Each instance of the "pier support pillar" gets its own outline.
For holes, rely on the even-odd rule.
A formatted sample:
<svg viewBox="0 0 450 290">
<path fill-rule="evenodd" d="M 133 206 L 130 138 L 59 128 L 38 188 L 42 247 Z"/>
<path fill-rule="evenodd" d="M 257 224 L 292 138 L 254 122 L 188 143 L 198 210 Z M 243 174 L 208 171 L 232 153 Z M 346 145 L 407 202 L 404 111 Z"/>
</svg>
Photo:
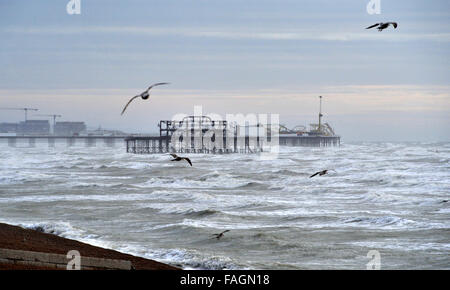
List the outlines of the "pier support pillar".
<svg viewBox="0 0 450 290">
<path fill-rule="evenodd" d="M 96 146 L 96 139 L 94 138 L 86 138 L 85 141 L 85 146 L 88 147 L 92 147 Z"/>
<path fill-rule="evenodd" d="M 66 141 L 67 147 L 69 147 L 74 146 L 75 142 L 75 139 L 73 138 L 67 138 Z"/>
<path fill-rule="evenodd" d="M 104 141 L 104 145 L 106 145 L 108 147 L 115 147 L 115 139 L 113 138 L 107 139 L 109 138 L 105 138 Z"/>
<path fill-rule="evenodd" d="M 16 143 L 16 138 L 8 138 L 8 146 L 11 147 L 16 147 L 17 141 Z"/>
</svg>

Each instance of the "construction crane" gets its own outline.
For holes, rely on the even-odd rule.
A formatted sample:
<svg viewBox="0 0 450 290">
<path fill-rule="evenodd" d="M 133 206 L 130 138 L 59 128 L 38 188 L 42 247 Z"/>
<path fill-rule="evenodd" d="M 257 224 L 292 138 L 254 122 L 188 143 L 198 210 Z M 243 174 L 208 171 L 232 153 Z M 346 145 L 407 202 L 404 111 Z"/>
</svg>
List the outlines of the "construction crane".
<svg viewBox="0 0 450 290">
<path fill-rule="evenodd" d="M 53 119 L 53 126 L 57 125 L 56 124 L 56 118 L 58 118 L 62 117 L 62 115 L 52 114 L 38 114 L 34 116 L 43 116 L 52 117 Z"/>
<path fill-rule="evenodd" d="M 35 116 L 43 116 L 52 117 L 53 119 L 52 133 L 55 134 L 56 118 L 59 118 L 63 116 L 56 114 L 38 114 Z"/>
<path fill-rule="evenodd" d="M 321 120 L 323 116 L 322 111 L 322 96 L 319 96 L 320 100 L 319 118 L 318 130 L 320 134 L 321 131 L 322 133 L 322 127 Z"/>
<path fill-rule="evenodd" d="M 32 108 L 0 108 L 0 110 L 23 110 L 25 113 L 25 122 L 27 121 L 28 111 L 38 111 L 38 109 Z"/>
</svg>

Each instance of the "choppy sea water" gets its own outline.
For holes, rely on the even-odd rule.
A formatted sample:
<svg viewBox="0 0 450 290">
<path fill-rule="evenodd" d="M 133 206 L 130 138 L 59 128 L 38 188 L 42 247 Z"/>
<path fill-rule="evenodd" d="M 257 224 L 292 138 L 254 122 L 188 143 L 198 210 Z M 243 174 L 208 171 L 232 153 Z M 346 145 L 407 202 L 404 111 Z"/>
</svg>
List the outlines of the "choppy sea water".
<svg viewBox="0 0 450 290">
<path fill-rule="evenodd" d="M 278 159 L 262 160 L 256 155 L 233 154 L 223 155 L 189 154 L 194 166 L 190 167 L 184 162 L 170 162 L 170 155 L 139 155 L 127 154 L 122 146 L 111 148 L 100 146 L 91 148 L 77 147 L 50 148 L 37 144 L 35 148 L 14 148 L 0 144 L 0 221 L 32 228 L 38 228 L 61 236 L 191 269 L 366 269 L 366 265 L 371 259 L 366 255 L 371 249 L 380 252 L 381 269 L 450 269 L 450 200 L 450 173 L 450 143 L 348 143 L 332 148 L 282 147 Z M 321 177 L 308 178 L 311 174 L 322 169 L 333 169 L 337 171 Z M 230 230 L 219 241 L 210 235 L 226 230 Z"/>
</svg>

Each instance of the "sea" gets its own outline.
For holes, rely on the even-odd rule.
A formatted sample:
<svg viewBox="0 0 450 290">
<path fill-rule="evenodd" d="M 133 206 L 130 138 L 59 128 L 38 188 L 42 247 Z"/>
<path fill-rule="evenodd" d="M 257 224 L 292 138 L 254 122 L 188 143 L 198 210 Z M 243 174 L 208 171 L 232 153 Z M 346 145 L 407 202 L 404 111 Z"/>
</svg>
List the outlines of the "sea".
<svg viewBox="0 0 450 290">
<path fill-rule="evenodd" d="M 127 153 L 122 143 L 111 147 L 98 144 L 94 147 L 57 145 L 53 148 L 38 141 L 32 149 L 17 143 L 16 148 L 0 143 L 0 222 L 29 228 L 189 269 L 354 269 L 363 270 L 377 266 L 382 269 L 450 269 L 450 142 L 434 143 L 344 142 L 338 147 L 315 148 L 305 147 L 281 147 L 278 155 L 269 161 L 256 154 L 185 154 L 194 163 L 192 167 L 186 162 L 172 162 L 169 154 L 136 155 Z M 314 172 L 330 168 L 329 174 L 309 178 Z M 229 230 L 218 240 L 214 234 Z"/>
</svg>

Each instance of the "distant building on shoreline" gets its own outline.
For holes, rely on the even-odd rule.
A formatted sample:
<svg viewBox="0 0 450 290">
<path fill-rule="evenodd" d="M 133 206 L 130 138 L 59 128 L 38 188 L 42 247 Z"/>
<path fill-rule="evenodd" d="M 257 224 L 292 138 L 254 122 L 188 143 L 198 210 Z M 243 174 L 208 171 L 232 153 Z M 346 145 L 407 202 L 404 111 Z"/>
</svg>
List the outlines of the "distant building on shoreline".
<svg viewBox="0 0 450 290">
<path fill-rule="evenodd" d="M 92 130 L 88 130 L 88 132 L 87 132 L 89 136 L 122 136 L 127 135 L 127 134 L 119 130 L 116 130 L 104 129 L 100 126 L 96 129 Z"/>
<path fill-rule="evenodd" d="M 26 120 L 28 121 L 23 121 L 19 123 L 0 123 L 0 133 L 14 133 L 24 135 L 48 135 L 50 132 L 50 124 L 48 120 Z"/>
<path fill-rule="evenodd" d="M 26 120 L 28 121 L 23 121 L 18 124 L 17 129 L 17 133 L 20 134 L 28 134 L 35 135 L 39 134 L 46 135 L 50 134 L 50 124 L 48 120 Z"/>
<path fill-rule="evenodd" d="M 49 120 L 27 120 L 19 123 L 5 122 L 0 122 L 0 134 L 17 135 L 43 135 L 66 136 L 124 136 L 128 134 L 119 130 L 111 129 L 104 129 L 100 127 L 89 131 L 85 122 L 67 122 L 69 121 L 56 122 L 51 126 Z"/>
<path fill-rule="evenodd" d="M 54 127 L 54 135 L 58 135 L 71 136 L 86 133 L 87 128 L 85 123 L 83 122 L 56 122 L 55 126 Z"/>
<path fill-rule="evenodd" d="M 0 123 L 0 133 L 17 133 L 18 127 L 18 123 Z"/>
</svg>

